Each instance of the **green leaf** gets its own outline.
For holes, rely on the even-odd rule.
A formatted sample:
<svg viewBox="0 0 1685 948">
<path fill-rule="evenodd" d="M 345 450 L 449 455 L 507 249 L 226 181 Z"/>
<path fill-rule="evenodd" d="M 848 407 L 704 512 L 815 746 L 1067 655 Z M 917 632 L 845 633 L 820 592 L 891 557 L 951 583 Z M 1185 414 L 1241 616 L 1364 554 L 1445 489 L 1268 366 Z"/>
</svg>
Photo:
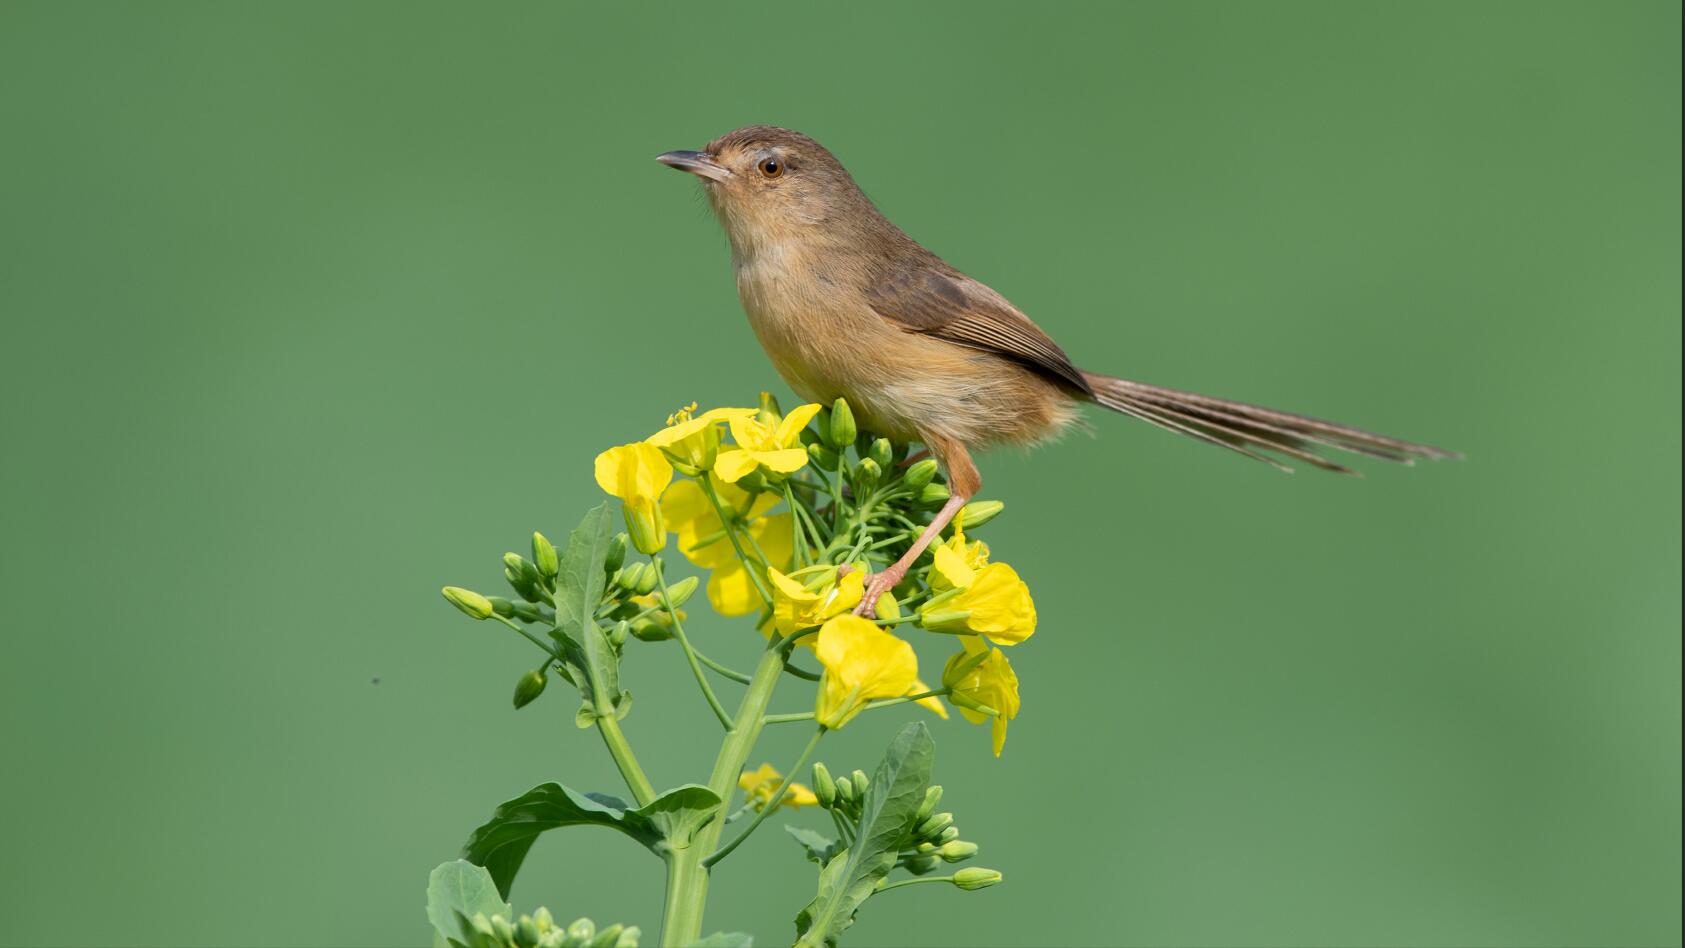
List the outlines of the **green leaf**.
<svg viewBox="0 0 1685 948">
<path fill-rule="evenodd" d="M 716 932 L 691 943 L 690 948 L 752 948 L 753 944 L 752 936 L 746 933 L 738 932 Z"/>
<path fill-rule="evenodd" d="M 595 618 L 606 580 L 603 567 L 612 539 L 609 504 L 605 502 L 588 512 L 570 536 L 566 551 L 561 557 L 555 595 L 555 631 L 553 635 L 561 645 L 568 663 L 583 670 L 585 674 L 573 676 L 600 717 L 613 714 L 619 701 L 618 663 L 611 644 Z"/>
<path fill-rule="evenodd" d="M 808 859 L 821 866 L 825 865 L 836 852 L 836 841 L 819 833 L 803 827 L 785 825 L 785 829 L 803 847 Z"/>
<path fill-rule="evenodd" d="M 597 825 L 621 831 L 658 855 L 689 846 L 697 829 L 717 811 L 722 801 L 711 790 L 701 785 L 685 785 L 668 791 L 641 808 L 629 809 L 624 801 L 604 794 L 583 794 L 555 783 L 545 783 L 498 807 L 489 821 L 475 830 L 464 847 L 463 858 L 487 870 L 499 893 L 505 897 L 529 850 L 540 834 L 550 829 L 578 825 Z"/>
<path fill-rule="evenodd" d="M 430 874 L 427 891 L 427 915 L 436 932 L 448 943 L 461 937 L 458 917 L 472 919 L 476 914 L 512 916 L 512 909 L 486 869 L 460 859 L 438 865 Z"/>
<path fill-rule="evenodd" d="M 935 746 L 924 723 L 916 722 L 903 727 L 873 774 L 862 808 L 854 844 L 831 858 L 820 874 L 818 894 L 797 916 L 798 945 L 835 945 L 842 932 L 853 922 L 855 912 L 894 866 L 903 843 L 909 838 L 932 776 Z"/>
</svg>

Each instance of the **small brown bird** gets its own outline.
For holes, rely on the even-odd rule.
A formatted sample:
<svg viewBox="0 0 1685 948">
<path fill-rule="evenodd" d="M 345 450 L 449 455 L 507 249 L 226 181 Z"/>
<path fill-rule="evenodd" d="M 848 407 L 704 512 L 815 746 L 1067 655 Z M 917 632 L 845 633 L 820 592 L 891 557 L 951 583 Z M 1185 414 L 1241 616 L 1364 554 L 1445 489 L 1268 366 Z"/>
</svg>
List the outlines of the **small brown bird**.
<svg viewBox="0 0 1685 948">
<path fill-rule="evenodd" d="M 1075 420 L 1078 405 L 1087 401 L 1290 471 L 1267 451 L 1343 474 L 1352 472 L 1314 452 L 1324 446 L 1407 464 L 1418 458 L 1446 459 L 1454 453 L 1290 413 L 1130 381 L 1081 370 L 1037 325 L 992 288 L 959 272 L 886 219 L 829 151 L 803 134 L 775 126 L 751 126 L 730 132 L 697 151 L 671 151 L 656 160 L 697 176 L 729 239 L 739 296 L 753 329 L 781 376 L 801 397 L 827 405 L 844 396 L 865 429 L 899 440 L 923 442 L 948 471 L 952 496 L 900 561 L 871 578 L 859 611 L 869 614 L 879 595 L 897 584 L 914 561 L 982 484 L 969 450 L 999 443 L 1028 444 L 1051 437 Z"/>
</svg>

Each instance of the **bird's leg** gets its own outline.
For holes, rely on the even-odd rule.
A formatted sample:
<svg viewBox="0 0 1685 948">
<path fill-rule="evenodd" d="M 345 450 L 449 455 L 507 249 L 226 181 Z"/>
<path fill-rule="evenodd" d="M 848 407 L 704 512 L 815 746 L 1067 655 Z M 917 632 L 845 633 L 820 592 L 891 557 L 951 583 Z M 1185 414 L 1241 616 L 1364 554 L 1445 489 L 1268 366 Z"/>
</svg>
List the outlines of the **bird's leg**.
<svg viewBox="0 0 1685 948">
<path fill-rule="evenodd" d="M 953 494 L 923 531 L 907 552 L 892 565 L 870 576 L 861 600 L 854 610 L 854 614 L 868 618 L 875 618 L 875 605 L 881 595 L 890 591 L 904 579 L 907 572 L 920 556 L 939 535 L 968 500 L 964 495 Z"/>
<path fill-rule="evenodd" d="M 856 615 L 874 619 L 876 602 L 881 595 L 900 583 L 912 566 L 970 498 L 977 495 L 981 487 L 980 476 L 964 445 L 948 438 L 928 434 L 920 438 L 949 473 L 950 497 L 906 553 L 891 566 L 869 578 L 861 601 L 854 611 Z"/>
<path fill-rule="evenodd" d="M 929 449 L 920 449 L 903 459 L 897 466 L 904 469 L 910 467 L 929 455 Z"/>
</svg>

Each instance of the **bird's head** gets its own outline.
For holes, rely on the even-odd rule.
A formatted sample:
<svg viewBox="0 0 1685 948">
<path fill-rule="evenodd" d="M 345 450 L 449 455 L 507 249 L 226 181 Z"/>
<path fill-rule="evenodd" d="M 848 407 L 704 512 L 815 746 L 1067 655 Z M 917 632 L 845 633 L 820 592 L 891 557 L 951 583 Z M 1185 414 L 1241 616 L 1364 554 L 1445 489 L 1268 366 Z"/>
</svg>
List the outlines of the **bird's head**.
<svg viewBox="0 0 1685 948">
<path fill-rule="evenodd" d="M 738 129 L 717 138 L 700 151 L 670 151 L 656 157 L 661 163 L 697 176 L 739 255 L 751 256 L 765 247 L 790 241 L 842 236 L 882 219 L 840 163 L 827 149 L 809 137 L 782 127 L 758 125 Z"/>
</svg>

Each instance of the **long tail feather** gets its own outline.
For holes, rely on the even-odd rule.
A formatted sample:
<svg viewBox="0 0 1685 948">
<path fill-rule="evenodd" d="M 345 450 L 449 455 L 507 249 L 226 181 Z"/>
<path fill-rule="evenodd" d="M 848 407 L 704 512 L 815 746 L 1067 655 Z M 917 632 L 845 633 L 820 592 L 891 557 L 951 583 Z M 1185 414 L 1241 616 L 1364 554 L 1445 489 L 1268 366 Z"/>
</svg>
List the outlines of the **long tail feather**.
<svg viewBox="0 0 1685 948">
<path fill-rule="evenodd" d="M 1333 448 L 1408 465 L 1420 458 L 1443 459 L 1461 458 L 1455 452 L 1397 439 L 1311 417 L 1089 373 L 1083 375 L 1094 391 L 1094 401 L 1102 406 L 1176 432 L 1229 449 L 1284 470 L 1292 469 L 1260 451 L 1269 451 L 1337 473 L 1357 473 L 1314 452 L 1315 447 Z"/>
</svg>

